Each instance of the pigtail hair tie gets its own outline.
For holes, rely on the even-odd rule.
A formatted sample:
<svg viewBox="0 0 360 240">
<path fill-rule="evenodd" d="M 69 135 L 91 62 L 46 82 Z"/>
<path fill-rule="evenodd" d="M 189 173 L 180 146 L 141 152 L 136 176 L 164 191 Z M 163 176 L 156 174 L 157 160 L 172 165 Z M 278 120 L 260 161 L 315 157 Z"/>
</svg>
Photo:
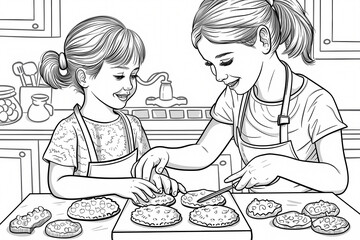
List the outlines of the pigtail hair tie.
<svg viewBox="0 0 360 240">
<path fill-rule="evenodd" d="M 59 68 L 62 70 L 66 70 L 68 66 L 66 57 L 64 53 L 62 51 L 59 55 Z"/>
</svg>

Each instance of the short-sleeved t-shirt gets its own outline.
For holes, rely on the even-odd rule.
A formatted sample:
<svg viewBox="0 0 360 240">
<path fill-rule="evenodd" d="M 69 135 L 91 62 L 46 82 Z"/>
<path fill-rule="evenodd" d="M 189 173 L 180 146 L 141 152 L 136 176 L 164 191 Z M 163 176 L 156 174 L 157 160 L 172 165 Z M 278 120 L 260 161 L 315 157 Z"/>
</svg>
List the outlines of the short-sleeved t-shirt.
<svg viewBox="0 0 360 240">
<path fill-rule="evenodd" d="M 290 124 L 288 126 L 288 133 L 289 138 L 292 142 L 295 152 L 300 160 L 317 162 L 318 158 L 315 145 L 316 141 L 333 132 L 337 131 L 346 127 L 342 120 L 335 102 L 332 96 L 324 89 L 306 77 L 301 75 L 303 79 L 303 83 L 300 89 L 291 95 L 289 109 Z M 241 131 L 241 137 L 243 141 L 255 145 L 266 145 L 279 143 L 279 127 L 277 124 L 277 118 L 281 111 L 282 102 L 265 102 L 257 98 L 253 90 L 251 90 Z M 211 116 L 216 120 L 223 123 L 234 125 L 234 121 L 237 121 L 239 117 L 239 111 L 243 95 L 239 95 L 233 90 L 226 88 L 219 97 L 217 101 L 211 109 Z M 241 125 L 237 122 L 236 125 Z"/>
<path fill-rule="evenodd" d="M 88 167 L 90 160 L 88 149 L 81 130 L 74 113 L 68 117 L 60 121 L 53 133 L 51 140 L 44 154 L 43 159 L 51 162 L 65 166 L 70 166 L 75 168 L 74 175 L 85 176 L 87 175 Z M 129 152 L 125 125 L 120 115 L 117 119 L 111 122 L 104 123 L 93 121 L 84 117 L 84 120 L 89 131 L 94 146 L 98 161 L 107 161 L 119 158 L 128 154 Z M 134 142 L 134 149 L 137 149 L 139 158 L 147 151 L 149 150 L 149 143 L 144 130 L 141 125 L 139 119 L 131 115 L 127 115 L 131 125 Z"/>
</svg>

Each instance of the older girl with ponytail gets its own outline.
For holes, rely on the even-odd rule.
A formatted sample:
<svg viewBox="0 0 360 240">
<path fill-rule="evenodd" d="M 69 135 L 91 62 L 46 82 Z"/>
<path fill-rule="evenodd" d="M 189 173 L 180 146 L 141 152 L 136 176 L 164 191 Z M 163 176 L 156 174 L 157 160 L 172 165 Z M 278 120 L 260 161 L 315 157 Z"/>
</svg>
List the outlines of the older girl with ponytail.
<svg viewBox="0 0 360 240">
<path fill-rule="evenodd" d="M 227 182 L 237 181 L 236 186 L 237 190 L 248 189 L 253 192 L 301 192 L 318 191 L 340 193 L 346 189 L 348 178 L 342 143 L 341 130 L 346 127 L 341 118 L 335 102 L 331 95 L 324 89 L 305 76 L 292 71 L 287 63 L 279 59 L 277 50 L 281 44 L 285 44 L 285 53 L 290 57 L 301 56 L 305 64 L 312 64 L 314 60 L 312 55 L 313 29 L 302 8 L 296 0 L 204 0 L 195 15 L 191 38 L 194 46 L 211 70 L 217 81 L 224 83 L 226 87 L 216 101 L 211 110 L 212 119 L 196 144 L 175 149 L 163 148 L 156 148 L 145 154 L 136 165 L 137 176 L 148 177 L 151 167 L 160 172 L 166 165 L 171 168 L 194 170 L 207 167 L 219 156 L 230 140 L 234 139 L 242 159 L 243 167 L 240 171 L 228 177 Z"/>
<path fill-rule="evenodd" d="M 114 18 L 106 16 L 97 16 L 83 21 L 76 25 L 69 33 L 65 40 L 64 49 L 60 54 L 54 51 L 48 51 L 43 55 L 40 70 L 41 75 L 47 84 L 56 89 L 71 87 L 84 95 L 83 106 L 75 105 L 73 113 L 58 124 L 43 157 L 49 164 L 48 182 L 50 190 L 55 196 L 63 198 L 85 198 L 93 196 L 113 194 L 136 201 L 142 200 L 146 201 L 160 190 L 153 183 L 164 181 L 167 185 L 166 191 L 173 189 L 173 195 L 177 194 L 178 185 L 175 181 L 164 175 L 153 175 L 152 182 L 131 177 L 131 169 L 133 165 L 149 148 L 149 143 L 139 120 L 134 116 L 125 114 L 120 111 L 136 91 L 139 68 L 145 59 L 145 47 L 140 37 L 133 31 L 125 27 L 123 23 Z"/>
</svg>

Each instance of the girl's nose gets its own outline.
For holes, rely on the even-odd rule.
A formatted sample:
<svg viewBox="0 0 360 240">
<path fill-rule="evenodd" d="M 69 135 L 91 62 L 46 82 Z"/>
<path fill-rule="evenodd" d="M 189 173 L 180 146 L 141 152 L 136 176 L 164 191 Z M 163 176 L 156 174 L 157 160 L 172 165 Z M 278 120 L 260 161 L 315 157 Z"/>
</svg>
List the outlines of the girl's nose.
<svg viewBox="0 0 360 240">
<path fill-rule="evenodd" d="M 124 90 L 130 91 L 133 87 L 133 82 L 131 77 L 129 77 L 124 86 Z"/>
<path fill-rule="evenodd" d="M 216 76 L 216 80 L 219 82 L 221 82 L 228 78 L 228 75 L 226 74 L 217 74 Z"/>
</svg>

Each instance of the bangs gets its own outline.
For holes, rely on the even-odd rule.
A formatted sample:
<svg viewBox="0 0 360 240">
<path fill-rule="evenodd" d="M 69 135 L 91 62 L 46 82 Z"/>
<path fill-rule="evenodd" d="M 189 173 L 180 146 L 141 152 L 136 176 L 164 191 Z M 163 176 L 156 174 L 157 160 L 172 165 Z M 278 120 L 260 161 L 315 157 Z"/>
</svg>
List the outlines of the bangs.
<svg viewBox="0 0 360 240">
<path fill-rule="evenodd" d="M 133 31 L 129 29 L 124 29 L 118 32 L 110 42 L 109 40 L 108 52 L 107 56 L 103 59 L 110 64 L 122 65 L 126 65 L 131 62 L 136 65 L 141 65 L 145 58 L 145 47 L 140 37 Z"/>
</svg>

